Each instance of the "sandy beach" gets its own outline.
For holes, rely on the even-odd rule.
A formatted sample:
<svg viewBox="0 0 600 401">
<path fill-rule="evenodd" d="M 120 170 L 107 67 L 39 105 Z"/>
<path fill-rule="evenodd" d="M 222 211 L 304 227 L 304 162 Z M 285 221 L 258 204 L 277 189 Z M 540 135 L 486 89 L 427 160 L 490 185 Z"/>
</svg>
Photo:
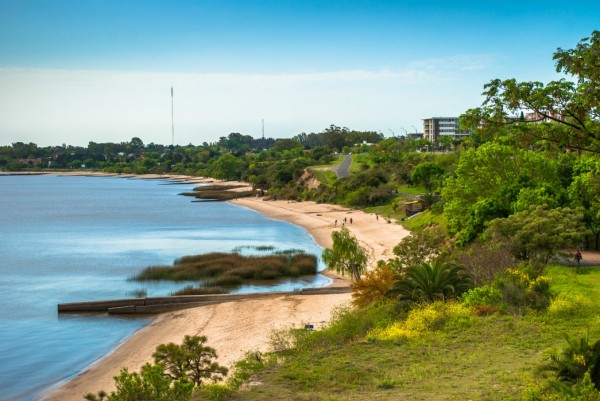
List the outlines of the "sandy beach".
<svg viewBox="0 0 600 401">
<path fill-rule="evenodd" d="M 273 296 L 265 299 L 231 302 L 162 314 L 158 316 L 147 326 L 140 330 L 113 351 L 78 376 L 59 386 L 46 396 L 44 400 L 81 401 L 86 393 L 103 389 L 108 392 L 114 390 L 113 378 L 124 367 L 136 372 L 144 363 L 152 361 L 152 353 L 159 344 L 171 342 L 180 343 L 185 335 L 204 335 L 208 337 L 208 344 L 216 349 L 219 356 L 218 363 L 229 367 L 249 351 L 269 351 L 269 337 L 274 330 L 293 327 L 301 327 L 310 322 L 317 330 L 328 322 L 335 307 L 349 303 L 351 299 L 349 292 L 344 294 Z M 313 202 L 268 201 L 257 198 L 244 198 L 233 201 L 232 204 L 253 209 L 268 217 L 293 223 L 306 229 L 321 247 L 331 247 L 331 232 L 341 227 L 343 219 L 347 220 L 346 225 L 370 254 L 370 266 L 374 266 L 377 260 L 392 257 L 391 249 L 409 232 L 397 224 L 390 224 L 380 217 L 335 205 L 317 204 Z M 332 285 L 348 285 L 346 279 L 330 275 L 333 279 Z"/>
</svg>

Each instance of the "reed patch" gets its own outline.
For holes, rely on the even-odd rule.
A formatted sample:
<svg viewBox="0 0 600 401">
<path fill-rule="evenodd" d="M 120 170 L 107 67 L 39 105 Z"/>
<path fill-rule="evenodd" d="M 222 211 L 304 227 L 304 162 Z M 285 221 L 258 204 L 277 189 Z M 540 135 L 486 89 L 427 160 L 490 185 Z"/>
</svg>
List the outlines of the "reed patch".
<svg viewBox="0 0 600 401">
<path fill-rule="evenodd" d="M 265 281 L 271 281 L 317 274 L 317 260 L 316 256 L 292 249 L 278 252 L 268 255 L 257 255 L 245 256 L 235 252 L 228 253 L 220 252 L 184 256 L 175 260 L 173 266 L 161 265 L 148 267 L 131 279 L 137 281 L 157 281 L 162 280 L 183 282 L 187 281 L 198 282 L 198 286 L 188 286 L 174 295 L 185 295 L 215 293 L 221 293 L 244 284 Z"/>
</svg>

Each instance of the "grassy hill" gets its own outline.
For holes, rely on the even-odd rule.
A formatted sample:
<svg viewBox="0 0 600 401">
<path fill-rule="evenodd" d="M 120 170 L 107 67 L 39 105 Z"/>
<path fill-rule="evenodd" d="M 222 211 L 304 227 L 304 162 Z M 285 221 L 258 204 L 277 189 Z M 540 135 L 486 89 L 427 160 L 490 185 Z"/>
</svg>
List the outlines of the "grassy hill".
<svg viewBox="0 0 600 401">
<path fill-rule="evenodd" d="M 546 272 L 552 283 L 553 300 L 545 312 L 528 311 L 521 315 L 501 314 L 478 316 L 459 303 L 449 308 L 440 303 L 414 309 L 408 316 L 396 314 L 394 305 L 381 305 L 358 311 L 344 310 L 339 312 L 327 329 L 319 332 L 305 330 L 287 331 L 274 334 L 272 343 L 276 351 L 270 356 L 261 356 L 261 367 L 240 389 L 221 399 L 251 401 L 279 399 L 305 401 L 396 400 L 536 400 L 565 399 L 551 392 L 545 393 L 553 375 L 539 370 L 553 353 L 558 353 L 567 345 L 566 336 L 576 339 L 589 335 L 590 343 L 600 339 L 600 269 L 580 269 L 552 266 Z M 389 328 L 394 322 L 409 334 L 391 340 L 380 340 L 373 333 Z M 575 399 L 597 400 L 600 394 L 596 392 L 588 398 Z"/>
</svg>

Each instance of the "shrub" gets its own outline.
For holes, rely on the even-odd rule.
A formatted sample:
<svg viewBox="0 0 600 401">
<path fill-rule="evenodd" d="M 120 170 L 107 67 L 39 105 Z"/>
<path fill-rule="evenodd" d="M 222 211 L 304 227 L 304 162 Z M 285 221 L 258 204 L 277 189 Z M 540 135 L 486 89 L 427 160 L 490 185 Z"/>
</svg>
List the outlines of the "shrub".
<svg viewBox="0 0 600 401">
<path fill-rule="evenodd" d="M 473 307 L 478 306 L 494 306 L 499 307 L 501 306 L 503 297 L 502 294 L 498 288 L 492 285 L 483 285 L 483 286 L 474 288 L 462 294 L 461 299 L 465 306 Z"/>
<path fill-rule="evenodd" d="M 171 343 L 159 345 L 153 355 L 156 364 L 164 368 L 164 375 L 175 380 L 187 380 L 192 382 L 195 386 L 199 386 L 205 379 L 209 379 L 214 382 L 221 380 L 228 373 L 228 369 L 213 361 L 218 358 L 216 352 L 212 347 L 204 345 L 207 340 L 207 336 L 192 336 L 186 335 L 181 345 Z"/>
<path fill-rule="evenodd" d="M 424 334 L 439 330 L 447 326 L 454 327 L 462 327 L 472 325 L 473 317 L 467 307 L 461 304 L 454 302 L 444 302 L 438 301 L 433 303 L 423 304 L 411 310 L 405 320 L 396 322 L 384 328 L 377 328 L 368 333 L 369 340 L 389 340 L 396 341 L 409 340 L 420 337 Z"/>
<path fill-rule="evenodd" d="M 385 297 L 386 293 L 390 290 L 394 281 L 394 270 L 383 262 L 377 266 L 374 270 L 367 272 L 364 276 L 352 283 L 352 301 L 355 306 L 362 308 L 366 307 L 372 303 L 382 301 Z"/>
<path fill-rule="evenodd" d="M 457 265 L 437 259 L 430 263 L 424 263 L 411 267 L 403 274 L 397 276 L 397 280 L 388 293 L 389 296 L 398 298 L 400 302 L 433 302 L 439 300 L 445 301 L 459 296 L 471 287 L 472 282 L 471 278 L 462 266 Z"/>
<path fill-rule="evenodd" d="M 413 231 L 410 235 L 404 238 L 393 248 L 393 252 L 396 257 L 393 262 L 395 268 L 401 273 L 410 267 L 417 265 L 426 261 L 432 262 L 438 260 L 447 261 L 450 255 L 450 250 L 447 243 L 447 237 L 442 229 L 439 226 L 435 225 L 422 229 Z"/>
<path fill-rule="evenodd" d="M 550 303 L 552 296 L 550 289 L 550 280 L 546 277 L 521 268 L 509 269 L 504 272 L 494 281 L 494 285 L 499 289 L 502 294 L 503 300 L 507 307 L 518 313 L 522 313 L 525 309 L 530 308 L 534 310 L 545 310 Z"/>
<path fill-rule="evenodd" d="M 478 244 L 474 244 L 467 250 L 458 257 L 457 262 L 463 266 L 470 273 L 473 278 L 474 285 L 478 286 L 492 282 L 496 276 L 507 269 L 515 266 L 517 262 L 514 256 L 506 249 L 499 247 L 492 247 Z"/>
<path fill-rule="evenodd" d="M 556 380 L 560 383 L 569 386 L 573 386 L 582 382 L 587 374 L 597 390 L 600 390 L 600 340 L 590 345 L 589 336 L 583 337 L 577 340 L 573 340 L 566 336 L 567 346 L 558 354 L 552 354 L 550 357 L 550 362 L 542 367 L 541 370 L 556 372 Z"/>
<path fill-rule="evenodd" d="M 558 317 L 567 318 L 571 318 L 578 313 L 585 312 L 591 309 L 593 305 L 588 298 L 578 294 L 560 293 L 551 301 L 547 311 L 548 313 Z"/>
</svg>

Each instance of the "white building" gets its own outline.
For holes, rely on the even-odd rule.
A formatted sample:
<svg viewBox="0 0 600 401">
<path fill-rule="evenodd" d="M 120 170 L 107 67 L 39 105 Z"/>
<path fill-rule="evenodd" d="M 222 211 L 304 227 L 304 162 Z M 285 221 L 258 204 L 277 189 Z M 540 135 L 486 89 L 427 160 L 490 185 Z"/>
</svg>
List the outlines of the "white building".
<svg viewBox="0 0 600 401">
<path fill-rule="evenodd" d="M 423 126 L 424 138 L 437 145 L 441 136 L 448 136 L 455 140 L 461 139 L 469 135 L 471 131 L 459 130 L 459 117 L 431 117 L 433 118 L 423 119 Z"/>
</svg>

